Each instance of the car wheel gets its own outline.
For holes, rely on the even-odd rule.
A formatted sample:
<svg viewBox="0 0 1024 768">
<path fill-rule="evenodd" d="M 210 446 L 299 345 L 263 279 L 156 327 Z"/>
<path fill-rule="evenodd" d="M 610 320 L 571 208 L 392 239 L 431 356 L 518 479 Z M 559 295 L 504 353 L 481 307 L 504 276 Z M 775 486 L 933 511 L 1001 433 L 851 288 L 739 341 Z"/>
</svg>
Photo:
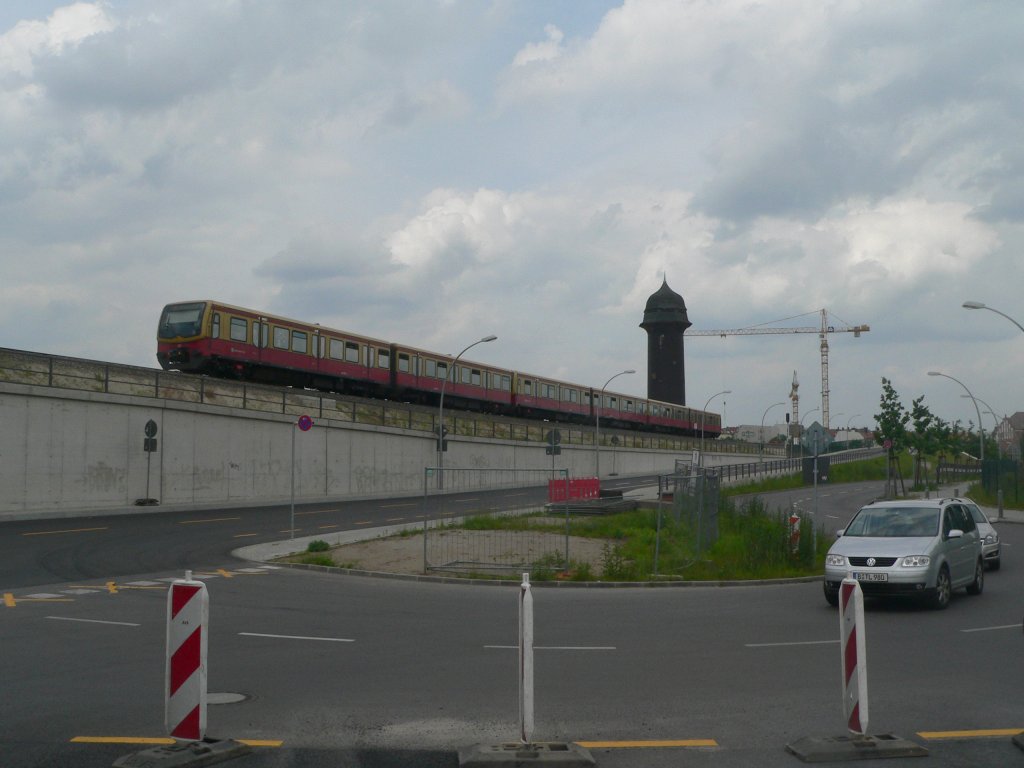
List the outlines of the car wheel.
<svg viewBox="0 0 1024 768">
<path fill-rule="evenodd" d="M 830 606 L 837 607 L 839 603 L 839 589 L 831 587 L 827 581 L 824 584 L 824 595 L 827 602 Z"/>
<path fill-rule="evenodd" d="M 980 558 L 976 565 L 976 570 L 974 580 L 967 586 L 966 591 L 972 595 L 979 595 L 983 592 L 984 584 L 984 563 Z"/>
<path fill-rule="evenodd" d="M 947 567 L 943 565 L 937 577 L 936 586 L 932 592 L 930 602 L 932 607 L 937 610 L 941 610 L 946 608 L 950 602 L 952 589 L 949 572 Z"/>
</svg>

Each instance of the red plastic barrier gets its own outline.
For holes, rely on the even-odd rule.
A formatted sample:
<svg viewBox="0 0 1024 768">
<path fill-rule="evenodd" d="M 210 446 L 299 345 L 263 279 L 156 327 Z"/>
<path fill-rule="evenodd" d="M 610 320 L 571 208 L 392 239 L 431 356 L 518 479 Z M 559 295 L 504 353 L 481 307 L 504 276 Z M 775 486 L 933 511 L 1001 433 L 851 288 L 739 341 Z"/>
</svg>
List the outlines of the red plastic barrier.
<svg viewBox="0 0 1024 768">
<path fill-rule="evenodd" d="M 598 498 L 600 494 L 600 486 L 598 478 L 570 478 L 568 482 L 564 479 L 549 480 L 548 502 L 557 502 L 569 500 L 577 500 Z"/>
</svg>

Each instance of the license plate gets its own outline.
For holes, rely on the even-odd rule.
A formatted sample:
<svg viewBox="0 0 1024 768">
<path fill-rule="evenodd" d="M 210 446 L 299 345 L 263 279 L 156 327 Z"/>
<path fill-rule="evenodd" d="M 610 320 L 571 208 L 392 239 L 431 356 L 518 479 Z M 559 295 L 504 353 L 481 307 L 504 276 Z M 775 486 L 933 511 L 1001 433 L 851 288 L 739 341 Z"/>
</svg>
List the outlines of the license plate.
<svg viewBox="0 0 1024 768">
<path fill-rule="evenodd" d="M 854 572 L 853 576 L 855 580 L 869 582 L 887 582 L 887 573 Z"/>
</svg>

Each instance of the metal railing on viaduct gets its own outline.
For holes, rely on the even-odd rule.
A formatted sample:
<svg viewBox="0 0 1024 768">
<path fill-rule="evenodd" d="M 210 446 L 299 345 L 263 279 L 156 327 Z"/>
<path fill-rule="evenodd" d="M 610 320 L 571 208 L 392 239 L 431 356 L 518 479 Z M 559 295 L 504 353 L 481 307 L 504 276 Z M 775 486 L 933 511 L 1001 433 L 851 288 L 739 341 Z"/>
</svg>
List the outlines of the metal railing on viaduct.
<svg viewBox="0 0 1024 768">
<path fill-rule="evenodd" d="M 436 408 L 414 404 L 273 386 L 60 356 L 4 348 L 0 348 L 0 381 L 21 384 L 178 401 L 269 413 L 311 417 L 374 426 L 383 426 L 436 434 L 438 412 Z M 540 443 L 546 441 L 550 430 L 557 426 L 563 445 L 594 446 L 594 426 L 533 421 L 454 410 L 445 414 L 449 434 Z M 601 428 L 601 445 L 672 451 L 692 451 L 700 446 L 699 438 Z M 759 451 L 756 444 L 714 441 L 714 453 L 750 454 Z M 767 449 L 770 453 L 782 450 L 772 445 Z"/>
</svg>

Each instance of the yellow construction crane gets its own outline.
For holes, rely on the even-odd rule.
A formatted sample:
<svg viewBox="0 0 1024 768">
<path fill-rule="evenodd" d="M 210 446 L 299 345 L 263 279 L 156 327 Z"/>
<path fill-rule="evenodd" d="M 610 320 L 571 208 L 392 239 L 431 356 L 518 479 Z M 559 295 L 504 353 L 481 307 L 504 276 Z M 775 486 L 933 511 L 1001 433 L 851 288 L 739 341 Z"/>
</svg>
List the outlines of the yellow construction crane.
<svg viewBox="0 0 1024 768">
<path fill-rule="evenodd" d="M 821 405 L 823 426 L 829 430 L 829 390 L 828 367 L 828 333 L 851 332 L 857 337 L 871 329 L 868 325 L 838 325 L 831 323 L 826 308 L 817 311 L 771 321 L 746 328 L 722 330 L 687 330 L 686 336 L 707 336 L 756 335 L 811 333 L 819 333 L 820 343 L 822 387 L 821 394 Z M 771 327 L 772 324 L 809 316 L 813 314 L 820 314 L 820 327 L 811 326 L 789 327 Z M 796 394 L 796 375 L 794 371 L 794 387 L 791 396 Z"/>
</svg>

